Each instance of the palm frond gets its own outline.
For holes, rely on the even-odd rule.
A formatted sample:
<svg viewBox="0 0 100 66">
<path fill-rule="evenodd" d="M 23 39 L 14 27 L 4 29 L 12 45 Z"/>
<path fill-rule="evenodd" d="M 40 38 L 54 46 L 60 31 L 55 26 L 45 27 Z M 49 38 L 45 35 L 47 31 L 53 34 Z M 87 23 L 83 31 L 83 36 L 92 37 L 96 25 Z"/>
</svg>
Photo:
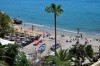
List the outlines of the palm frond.
<svg viewBox="0 0 100 66">
<path fill-rule="evenodd" d="M 57 8 L 56 4 L 52 3 L 51 7 L 54 13 L 57 13 Z"/>
<path fill-rule="evenodd" d="M 59 9 L 58 11 L 60 14 L 64 12 L 62 9 Z"/>
<path fill-rule="evenodd" d="M 46 7 L 45 10 L 47 13 L 51 13 L 52 11 L 51 12 L 51 7 Z"/>
<path fill-rule="evenodd" d="M 61 5 L 58 5 L 57 8 L 58 10 L 61 9 Z"/>
<path fill-rule="evenodd" d="M 60 15 L 64 12 L 62 8 L 61 10 L 61 6 L 60 4 L 57 8 L 57 15 Z"/>
<path fill-rule="evenodd" d="M 63 13 L 63 9 L 61 9 L 61 5 L 59 5 L 57 6 L 56 4 L 52 3 L 51 6 L 45 8 L 45 11 L 48 13 L 56 13 L 54 14 L 59 15 Z"/>
</svg>

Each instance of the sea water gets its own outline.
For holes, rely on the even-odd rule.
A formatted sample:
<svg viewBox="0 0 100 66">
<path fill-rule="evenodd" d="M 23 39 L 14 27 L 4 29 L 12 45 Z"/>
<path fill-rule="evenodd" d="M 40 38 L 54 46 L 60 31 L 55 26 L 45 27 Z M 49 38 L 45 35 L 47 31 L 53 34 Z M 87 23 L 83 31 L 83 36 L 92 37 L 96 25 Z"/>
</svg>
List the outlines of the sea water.
<svg viewBox="0 0 100 66">
<path fill-rule="evenodd" d="M 45 9 L 46 7 L 51 5 L 51 3 L 54 3 L 58 5 L 61 4 L 62 6 L 61 8 L 65 11 L 59 16 L 57 16 L 57 28 L 68 32 L 68 31 L 71 32 L 75 32 L 76 30 L 76 28 L 80 28 L 80 31 L 83 32 L 91 34 L 95 34 L 99 35 L 100 33 L 100 0 L 0 0 L 0 10 L 4 11 L 5 12 L 12 18 L 18 18 L 22 20 L 23 20 L 24 23 L 35 24 L 33 25 L 37 25 L 41 26 L 40 25 L 44 26 L 53 27 L 54 25 L 54 17 L 53 13 L 48 14 L 50 13 L 45 12 Z"/>
</svg>

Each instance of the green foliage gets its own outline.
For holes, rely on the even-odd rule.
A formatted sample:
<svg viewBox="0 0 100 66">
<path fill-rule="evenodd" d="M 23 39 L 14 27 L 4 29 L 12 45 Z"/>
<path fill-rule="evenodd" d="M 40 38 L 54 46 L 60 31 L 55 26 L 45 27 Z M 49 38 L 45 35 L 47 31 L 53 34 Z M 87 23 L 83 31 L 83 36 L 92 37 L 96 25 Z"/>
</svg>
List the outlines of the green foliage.
<svg viewBox="0 0 100 66">
<path fill-rule="evenodd" d="M 45 11 L 48 13 L 53 13 L 57 15 L 59 15 L 64 11 L 61 9 L 61 5 L 59 5 L 57 6 L 56 4 L 52 3 L 51 6 L 45 8 Z"/>
<path fill-rule="evenodd" d="M 5 51 L 4 48 L 0 42 L 0 60 L 4 59 L 1 57 L 5 55 Z"/>
<path fill-rule="evenodd" d="M 15 66 L 29 66 L 30 64 L 30 63 L 27 59 L 25 53 L 22 52 L 20 53 L 16 56 Z"/>
<path fill-rule="evenodd" d="M 5 30 L 9 29 L 11 21 L 10 23 L 10 17 L 4 13 L 2 12 L 0 12 L 0 29 Z"/>
<path fill-rule="evenodd" d="M 9 66 L 29 66 L 30 62 L 27 59 L 25 55 L 25 53 L 22 52 L 19 52 L 19 50 L 18 50 L 20 48 L 19 45 L 15 44 L 2 45 L 0 44 L 0 60 L 5 61 L 5 63 L 9 64 Z M 0 64 L 2 64 L 1 62 Z M 5 64 L 4 66 L 6 66 Z M 1 66 L 1 65 L 0 65 Z M 8 65 L 7 66 L 8 66 Z"/>
<path fill-rule="evenodd" d="M 56 63 L 57 66 L 70 66 L 70 62 L 69 61 L 71 58 L 67 50 L 64 50 L 60 49 L 60 51 L 56 52 L 55 59 L 54 59 Z"/>
<path fill-rule="evenodd" d="M 57 54 L 55 55 L 57 58 L 58 59 L 61 61 L 65 61 L 70 59 L 70 56 L 69 58 L 70 55 L 69 56 L 68 51 L 66 50 L 59 49 L 61 50 L 55 53 Z"/>
<path fill-rule="evenodd" d="M 84 46 L 84 45 L 77 44 L 72 46 L 74 47 L 69 50 L 69 51 L 72 56 L 72 58 L 76 59 L 74 60 L 72 59 L 71 61 L 75 63 L 75 66 L 81 66 L 82 62 L 86 61 L 85 60 L 84 57 L 85 59 Z M 82 60 L 81 61 L 81 59 L 82 59 Z"/>
<path fill-rule="evenodd" d="M 0 33 L 0 37 L 2 37 L 3 38 L 6 33 L 12 29 L 10 29 L 12 24 L 12 23 L 9 16 L 2 12 L 0 12 L 0 30 L 3 32 Z"/>
<path fill-rule="evenodd" d="M 4 61 L 0 60 L 0 66 L 10 66 Z"/>
<path fill-rule="evenodd" d="M 54 56 L 45 56 L 43 57 L 41 62 L 43 66 L 50 65 L 52 61 L 54 58 Z"/>
<path fill-rule="evenodd" d="M 87 45 L 85 48 L 86 54 L 91 58 L 93 58 L 93 50 L 91 45 Z"/>
<path fill-rule="evenodd" d="M 15 58 L 19 51 L 18 50 L 19 46 L 16 44 L 7 44 L 9 45 L 5 45 L 5 56 L 6 56 L 11 58 L 6 58 L 5 61 L 11 66 L 13 66 L 15 59 Z"/>
<path fill-rule="evenodd" d="M 75 63 L 76 66 L 81 66 L 81 65 L 85 60 L 86 57 L 90 62 L 92 62 L 91 58 L 93 57 L 93 50 L 91 46 L 92 45 L 85 45 L 77 44 L 72 46 L 74 47 L 69 50 L 69 51 L 72 56 L 75 60 L 71 60 Z"/>
<path fill-rule="evenodd" d="M 52 66 L 52 64 L 53 60 L 56 64 L 56 66 L 71 66 L 70 63 L 70 61 L 69 61 L 71 57 L 70 56 L 67 50 L 64 50 L 60 49 L 60 51 L 56 52 L 56 55 L 54 56 L 47 56 L 43 59 L 46 60 L 44 62 L 47 66 L 48 64 Z"/>
<path fill-rule="evenodd" d="M 17 55 L 18 53 L 18 51 L 19 45 L 15 44 L 8 44 L 6 45 L 5 46 L 5 51 L 6 53 L 4 54 L 12 55 L 10 54 L 14 55 Z"/>
</svg>

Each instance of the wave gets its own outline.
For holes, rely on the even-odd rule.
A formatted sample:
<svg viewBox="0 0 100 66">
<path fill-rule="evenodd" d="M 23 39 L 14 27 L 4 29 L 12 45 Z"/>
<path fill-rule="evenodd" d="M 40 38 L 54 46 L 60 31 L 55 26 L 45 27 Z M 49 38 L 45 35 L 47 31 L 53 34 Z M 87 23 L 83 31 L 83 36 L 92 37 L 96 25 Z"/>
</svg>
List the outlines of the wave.
<svg viewBox="0 0 100 66">
<path fill-rule="evenodd" d="M 37 24 L 28 22 L 24 22 L 25 25 L 28 26 L 32 26 L 32 25 L 36 27 L 42 28 L 46 28 L 49 29 L 54 30 L 54 27 L 42 25 L 43 24 Z M 76 31 L 63 29 L 61 28 L 57 28 L 58 31 L 70 33 L 74 33 L 74 34 L 78 32 Z M 84 33 L 85 35 L 85 32 L 81 32 L 79 33 Z"/>
<path fill-rule="evenodd" d="M 100 36 L 100 34 L 95 34 L 98 36 Z"/>
</svg>

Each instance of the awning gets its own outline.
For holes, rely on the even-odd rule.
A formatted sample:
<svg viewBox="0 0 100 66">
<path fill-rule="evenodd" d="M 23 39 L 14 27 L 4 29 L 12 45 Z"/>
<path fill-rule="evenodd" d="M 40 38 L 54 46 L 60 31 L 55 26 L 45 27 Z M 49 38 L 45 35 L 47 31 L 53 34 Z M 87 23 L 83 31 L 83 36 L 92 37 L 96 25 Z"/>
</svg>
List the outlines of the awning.
<svg viewBox="0 0 100 66">
<path fill-rule="evenodd" d="M 6 45 L 10 43 L 10 44 L 14 44 L 15 42 L 10 41 L 6 40 L 0 38 L 0 42 L 2 45 Z"/>
</svg>

